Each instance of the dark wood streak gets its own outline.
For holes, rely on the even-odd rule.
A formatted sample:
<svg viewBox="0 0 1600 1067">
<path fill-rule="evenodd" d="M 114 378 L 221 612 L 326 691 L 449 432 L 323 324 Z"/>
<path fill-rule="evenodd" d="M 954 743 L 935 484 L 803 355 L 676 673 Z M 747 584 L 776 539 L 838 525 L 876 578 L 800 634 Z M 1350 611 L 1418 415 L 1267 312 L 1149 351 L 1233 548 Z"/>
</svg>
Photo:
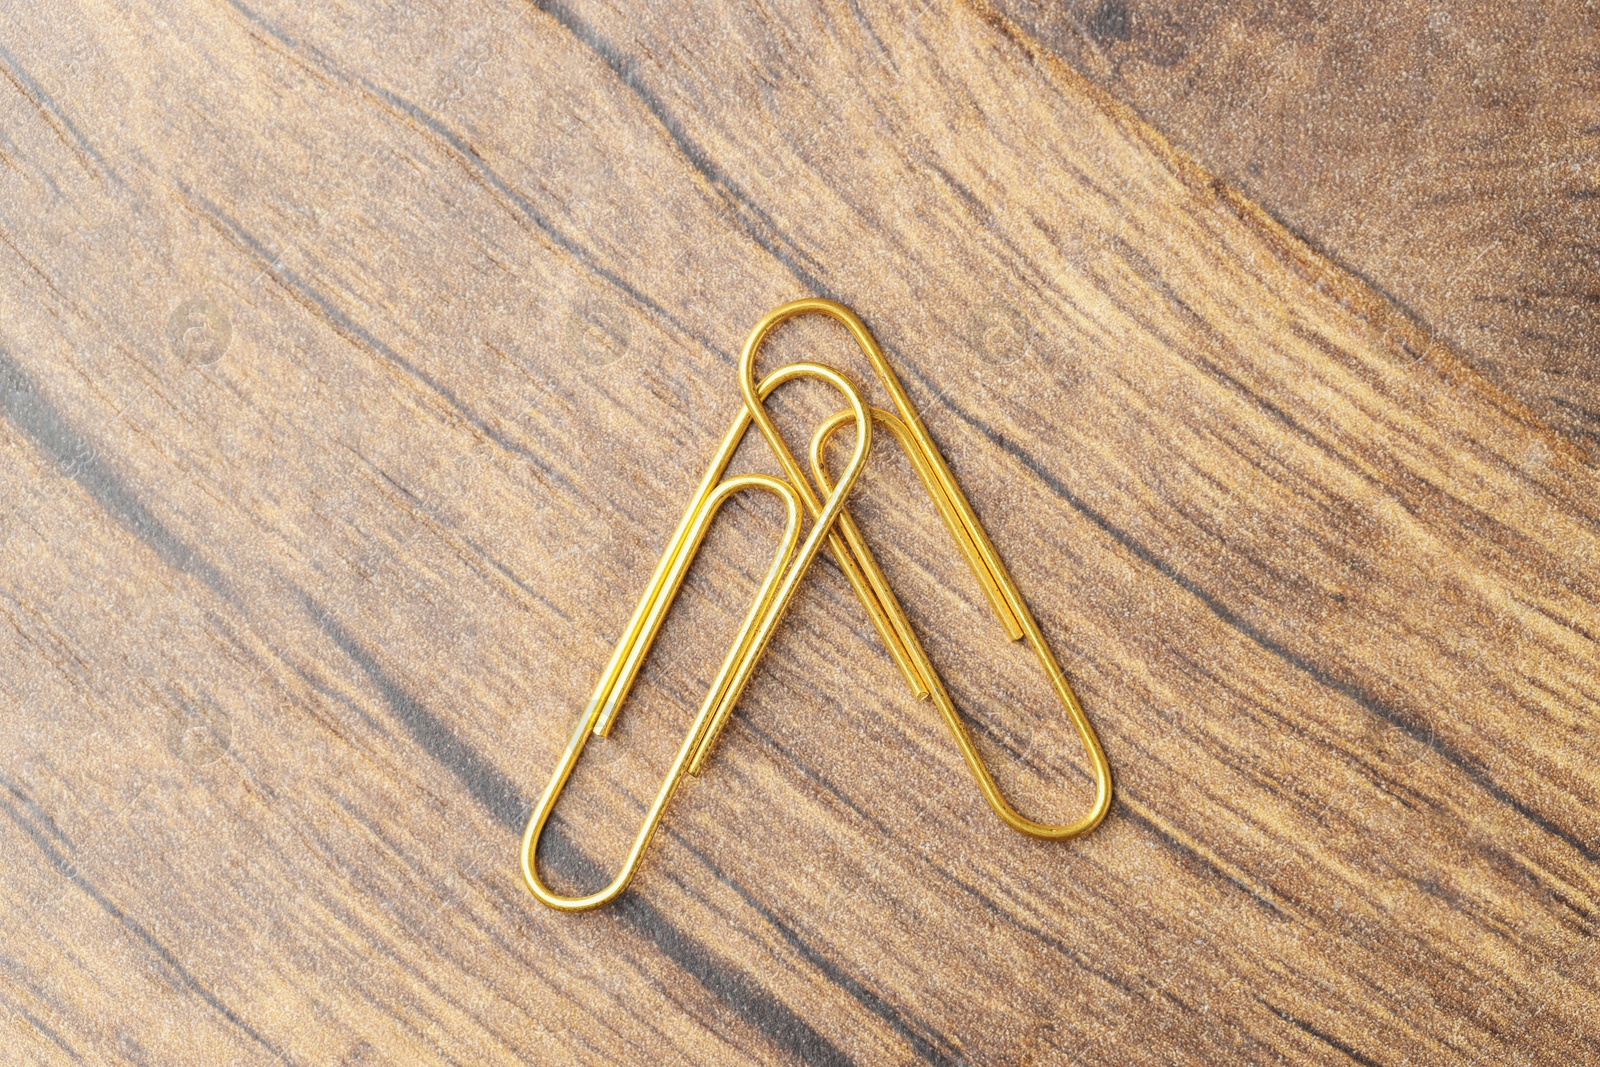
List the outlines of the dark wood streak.
<svg viewBox="0 0 1600 1067">
<path fill-rule="evenodd" d="M 599 262 L 591 252 L 557 226 L 525 195 L 500 176 L 465 139 L 417 104 L 364 78 L 351 76 L 337 67 L 321 50 L 294 37 L 237 0 L 228 0 L 229 5 L 295 56 L 308 55 L 313 67 L 330 78 L 358 87 L 397 114 L 403 115 L 430 132 L 479 175 L 482 180 L 515 208 L 518 216 L 531 223 L 557 246 L 652 315 L 671 324 L 676 331 L 717 354 L 726 362 L 732 362 L 731 355 L 716 350 L 706 337 L 691 330 L 648 295 Z"/>
<path fill-rule="evenodd" d="M 396 351 L 342 311 L 327 297 L 291 271 L 282 270 L 271 272 L 297 299 L 329 322 L 345 338 L 374 352 L 412 377 L 464 419 L 481 435 L 512 454 L 533 464 L 542 474 L 560 481 L 563 489 L 574 492 L 577 487 L 562 477 L 555 467 L 532 450 L 504 435 L 471 411 L 447 386 L 403 357 Z M 180 189 L 203 210 L 220 233 L 237 241 L 261 264 L 270 265 L 274 260 L 264 245 L 208 200 L 180 185 Z"/>
<path fill-rule="evenodd" d="M 796 1061 L 808 1064 L 849 1064 L 853 1061 L 750 976 L 723 961 L 693 937 L 673 924 L 642 896 L 636 895 L 620 900 L 618 909 L 626 923 L 737 1015 Z M 569 829 L 554 821 L 545 837 L 543 846 L 554 866 L 583 883 L 601 884 L 607 876 L 571 842 Z"/>
<path fill-rule="evenodd" d="M 0 45 L 0 64 L 4 65 L 6 77 L 29 101 L 62 141 L 77 154 L 80 160 L 91 159 L 99 170 L 118 184 L 124 184 L 119 176 L 56 101 L 22 66 L 11 51 Z"/>
<path fill-rule="evenodd" d="M 237 1014 L 231 1007 L 199 981 L 184 965 L 175 953 L 155 937 L 145 927 L 107 896 L 69 860 L 52 837 L 60 838 L 60 833 L 42 830 L 37 820 L 26 818 L 18 805 L 34 809 L 37 817 L 56 830 L 46 814 L 37 811 L 37 804 L 8 780 L 4 785 L 12 800 L 0 799 L 0 807 L 17 827 L 28 837 L 51 868 L 92 900 L 97 907 L 121 926 L 155 958 L 172 982 L 185 988 L 197 996 L 226 1021 L 279 1061 L 289 1064 L 298 1063 Z M 55 1040 L 65 1048 L 66 1044 L 57 1034 Z"/>
<path fill-rule="evenodd" d="M 339 624 L 324 607 L 307 594 L 300 594 L 304 608 L 339 650 L 348 656 L 378 691 L 391 713 L 419 747 L 451 773 L 466 791 L 503 827 L 519 833 L 532 806 L 511 779 L 451 731 L 450 727 L 385 671 L 371 653 Z"/>
<path fill-rule="evenodd" d="M 778 932 L 785 943 L 803 960 L 822 974 L 830 983 L 843 991 L 873 1015 L 884 1021 L 910 1048 L 919 1061 L 943 1067 L 960 1063 L 960 1051 L 950 1039 L 928 1023 L 892 1003 L 847 972 L 826 953 L 818 949 L 776 911 L 763 903 L 739 881 L 731 878 L 707 856 L 690 846 L 689 851 L 722 883 L 735 891 L 745 903 Z"/>
<path fill-rule="evenodd" d="M 814 261 L 803 263 L 809 258 L 737 184 L 696 144 L 685 128 L 651 89 L 640 71 L 640 64 L 559 0 L 534 0 L 533 6 L 551 18 L 607 66 L 622 85 L 629 89 L 670 137 L 680 154 L 726 203 L 732 204 L 743 231 L 792 274 L 806 289 L 823 296 L 828 294 Z"/>
<path fill-rule="evenodd" d="M 798 1062 L 809 1064 L 848 1064 L 853 1062 L 751 978 L 723 961 L 637 896 L 627 898 L 619 908 L 629 925 L 714 996 Z M 341 651 L 352 659 L 379 691 L 390 711 L 419 746 L 448 770 L 501 827 L 519 836 L 531 807 L 513 782 L 488 760 L 463 743 L 444 722 L 383 669 L 368 651 L 339 625 L 316 601 L 302 594 L 306 610 Z M 606 878 L 600 868 L 572 843 L 566 827 L 557 822 L 546 832 L 542 860 L 577 882 L 599 884 Z M 799 940 L 771 914 L 763 913 L 794 944 Z M 846 985 L 858 998 L 864 995 L 857 987 Z M 823 958 L 810 952 L 814 964 Z"/>
<path fill-rule="evenodd" d="M 1296 1017 L 1290 1012 L 1276 1006 L 1263 997 L 1257 999 L 1277 1016 L 1297 1029 L 1321 1043 L 1335 1050 L 1352 1061 L 1365 1067 L 1382 1067 L 1380 1062 L 1367 1057 L 1330 1035 Z"/>
<path fill-rule="evenodd" d="M 192 547 L 162 524 L 146 507 L 129 484 L 103 459 L 100 447 L 73 429 L 6 349 L 0 348 L 0 415 L 24 433 L 115 520 L 154 552 L 164 564 L 199 580 L 224 600 L 237 604 L 236 598 L 226 579 Z"/>
<path fill-rule="evenodd" d="M 1580 187 L 1593 164 L 1595 21 L 1585 8 L 1466 3 L 1444 17 L 1424 2 L 1405 2 L 1378 9 L 1339 4 L 1316 10 L 1263 3 L 1196 3 L 1177 8 L 1138 0 L 995 0 L 991 24 L 1020 40 L 1033 40 L 1136 109 L 1224 180 L 1267 208 L 1304 239 L 1457 347 L 1480 368 L 1570 437 L 1591 450 L 1598 434 L 1593 360 L 1597 279 L 1592 224 L 1570 206 L 1595 199 L 1596 190 Z"/>
</svg>

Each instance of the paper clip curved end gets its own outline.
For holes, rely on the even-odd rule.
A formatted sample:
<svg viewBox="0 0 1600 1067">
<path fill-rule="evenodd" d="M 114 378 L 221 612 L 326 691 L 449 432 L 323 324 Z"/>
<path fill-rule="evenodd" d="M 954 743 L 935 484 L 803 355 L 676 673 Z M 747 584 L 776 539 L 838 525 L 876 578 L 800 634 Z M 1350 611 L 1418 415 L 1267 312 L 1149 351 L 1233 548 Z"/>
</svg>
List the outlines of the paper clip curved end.
<svg viewBox="0 0 1600 1067">
<path fill-rule="evenodd" d="M 1113 804 L 1115 791 L 1111 766 L 1096 732 L 1059 665 L 1055 661 L 1030 614 L 1025 616 L 1030 643 L 1037 641 L 1036 648 L 1045 649 L 1041 657 L 1085 749 L 1095 787 L 1095 796 L 1089 811 L 1069 828 L 1072 832 L 1061 834 L 1058 839 L 1069 839 L 1092 831 L 1105 819 Z"/>
<path fill-rule="evenodd" d="M 614 899 L 627 887 L 638 867 L 640 849 L 636 848 L 629 856 L 618 876 L 607 886 L 595 893 L 571 898 L 558 893 L 544 883 L 538 872 L 537 852 L 542 836 L 592 733 L 597 732 L 595 702 L 591 701 L 584 714 L 579 717 L 561 758 L 550 779 L 531 811 L 522 837 L 520 855 L 521 871 L 525 885 L 540 902 L 556 910 L 575 912 L 599 907 Z"/>
<path fill-rule="evenodd" d="M 1039 823 L 1020 814 L 1000 792 L 985 768 L 979 776 L 980 786 L 995 811 L 1007 825 L 1029 836 L 1044 840 L 1065 841 L 1085 835 L 1097 828 L 1110 812 L 1114 798 L 1114 786 L 1108 760 L 1092 728 L 1085 720 L 1076 723 L 1090 761 L 1095 794 L 1088 811 L 1076 821 L 1064 824 Z"/>
<path fill-rule="evenodd" d="M 1108 761 L 1096 740 L 1090 753 L 1094 765 L 1095 795 L 1089 811 L 1076 822 L 1061 828 L 1061 833 L 1052 835 L 1051 840 L 1069 840 L 1088 833 L 1097 828 L 1110 812 L 1114 798 L 1114 786 Z"/>
<path fill-rule="evenodd" d="M 593 894 L 577 897 L 564 896 L 552 890 L 542 881 L 537 868 L 537 849 L 554 804 L 554 797 L 547 803 L 543 800 L 531 815 L 523 836 L 521 851 L 521 871 L 525 885 L 540 902 L 553 909 L 568 912 L 579 912 L 598 908 L 614 900 L 625 890 L 638 866 L 636 857 L 632 857 L 620 875 L 609 885 Z"/>
<path fill-rule="evenodd" d="M 1076 821 L 1066 824 L 1039 823 L 1024 816 L 1003 799 L 990 798 L 991 806 L 1006 825 L 1028 836 L 1048 841 L 1067 841 L 1087 834 L 1099 826 L 1109 812 L 1113 801 L 1113 788 L 1108 775 L 1096 777 L 1096 794 L 1090 810 Z"/>
</svg>

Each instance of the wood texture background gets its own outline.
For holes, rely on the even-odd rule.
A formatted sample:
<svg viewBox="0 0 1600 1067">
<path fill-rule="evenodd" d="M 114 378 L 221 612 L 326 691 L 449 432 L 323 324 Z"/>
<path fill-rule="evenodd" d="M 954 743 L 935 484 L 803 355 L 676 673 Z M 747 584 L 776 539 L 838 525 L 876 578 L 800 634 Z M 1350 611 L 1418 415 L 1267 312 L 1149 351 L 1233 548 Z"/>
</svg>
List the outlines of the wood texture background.
<svg viewBox="0 0 1600 1067">
<path fill-rule="evenodd" d="M 0 1059 L 21 1063 L 1573 1064 L 1600 1058 L 1596 774 L 1600 491 L 1587 449 L 1595 427 L 1515 371 L 1516 344 L 1453 347 L 1424 296 L 1449 267 L 1395 245 L 1377 267 L 1279 205 L 1323 254 L 1175 148 L 1062 59 L 1121 78 L 1072 51 L 1072 11 L 929 5 L 325 5 L 231 2 L 10 5 L 0 15 L 0 576 L 0 925 Z M 913 703 L 831 562 L 816 568 L 706 772 L 683 791 L 630 894 L 590 916 L 547 913 L 520 886 L 514 852 L 525 813 L 737 399 L 730 362 L 748 325 L 775 303 L 811 292 L 850 303 L 878 333 L 1026 594 L 1106 743 L 1120 794 L 1104 827 L 1071 845 L 1026 841 L 989 814 L 929 707 Z M 1007 646 L 902 459 L 885 443 L 854 506 L 1004 781 L 1034 815 L 1072 812 L 1087 792 L 1073 743 L 1021 649 Z M 617 861 L 776 539 L 775 515 L 760 505 L 728 509 L 612 742 L 595 744 L 560 811 L 548 862 L 572 886 Z M 773 358 L 836 357 L 866 378 L 836 329 L 801 322 L 775 340 Z M 1593 336 L 1581 319 L 1547 348 L 1592 375 Z M 797 429 L 827 410 L 805 393 L 782 404 Z M 1581 250 L 1526 239 L 1525 269 Z M 1412 233 L 1468 216 L 1414 209 Z M 1593 169 L 1561 188 L 1593 207 Z"/>
<path fill-rule="evenodd" d="M 1411 311 L 1427 329 L 1595 458 L 1600 439 L 1600 362 L 1593 358 L 1600 329 L 1600 217 L 1594 188 L 1600 167 L 1600 7 L 1591 0 L 1550 4 L 1521 0 L 1459 0 L 1446 4 L 1201 0 L 1176 6 L 1141 0 L 1001 0 L 1003 9 L 1030 31 L 1317 247 Z"/>
</svg>

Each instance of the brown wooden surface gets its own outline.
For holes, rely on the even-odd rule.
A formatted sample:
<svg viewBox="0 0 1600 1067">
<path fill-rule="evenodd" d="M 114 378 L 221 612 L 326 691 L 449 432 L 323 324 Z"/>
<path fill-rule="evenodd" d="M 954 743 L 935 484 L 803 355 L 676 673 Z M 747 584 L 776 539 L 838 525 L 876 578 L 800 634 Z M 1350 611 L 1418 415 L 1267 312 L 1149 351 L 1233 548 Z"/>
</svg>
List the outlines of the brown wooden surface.
<svg viewBox="0 0 1600 1067">
<path fill-rule="evenodd" d="M 13 1063 L 1062 1063 L 1571 1064 L 1600 1057 L 1595 713 L 1600 491 L 1579 447 L 1376 294 L 1216 181 L 998 12 L 967 7 L 862 5 L 620 10 L 598 6 L 237 4 L 10 5 L 0 18 L 0 387 L 1 613 L 0 1050 Z M 1030 601 L 1107 745 L 1120 795 L 1104 827 L 1066 846 L 1021 839 L 988 812 L 929 707 L 913 703 L 831 562 L 815 570 L 704 776 L 683 790 L 636 886 L 614 908 L 578 917 L 544 911 L 521 888 L 514 860 L 521 821 L 735 402 L 731 354 L 762 311 L 807 292 L 847 301 L 875 328 Z M 1071 739 L 1019 648 L 1008 648 L 893 445 L 884 444 L 855 507 L 1006 784 L 1034 815 L 1066 815 L 1086 792 Z M 615 862 L 776 538 L 772 512 L 735 506 L 716 532 L 614 741 L 596 744 L 563 806 L 547 859 L 568 886 Z M 772 355 L 857 359 L 826 324 L 797 323 Z M 803 395 L 782 405 L 796 429 L 827 409 Z"/>
<path fill-rule="evenodd" d="M 999 0 L 1001 8 L 1042 41 L 1308 240 L 1402 304 L 1427 329 L 1595 457 L 1600 441 L 1600 7 L 1590 0 L 1550 4 L 1527 0 L 1402 1 L 1380 4 L 1220 0 L 1167 4 L 1146 0 Z"/>
</svg>

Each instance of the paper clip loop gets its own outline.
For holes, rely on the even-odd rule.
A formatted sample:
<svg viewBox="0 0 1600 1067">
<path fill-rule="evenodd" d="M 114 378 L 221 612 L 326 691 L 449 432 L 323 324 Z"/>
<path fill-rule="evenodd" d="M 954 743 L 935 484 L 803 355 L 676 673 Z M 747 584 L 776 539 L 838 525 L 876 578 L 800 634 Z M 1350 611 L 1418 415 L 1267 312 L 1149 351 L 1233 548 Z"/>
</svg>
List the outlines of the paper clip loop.
<svg viewBox="0 0 1600 1067">
<path fill-rule="evenodd" d="M 916 697 L 932 697 L 988 803 L 1005 824 L 1032 837 L 1063 841 L 1091 831 L 1108 813 L 1112 797 L 1111 769 L 1094 730 L 1012 578 L 872 334 L 850 309 L 820 297 L 785 303 L 768 314 L 752 332 L 742 355 L 740 384 L 755 421 L 808 508 L 815 514 L 821 505 L 803 472 L 766 412 L 754 380 L 754 356 L 767 332 L 783 320 L 805 313 L 823 313 L 846 325 L 890 396 L 899 415 L 873 406 L 870 416 L 890 430 L 908 457 L 1011 640 L 1026 638 L 1088 754 L 1095 793 L 1087 813 L 1068 824 L 1044 824 L 1023 816 L 1004 796 L 982 758 L 939 675 L 848 511 L 838 514 L 831 546 Z M 840 412 L 817 428 L 809 453 L 818 484 L 831 501 L 834 494 L 823 457 L 828 439 L 855 415 L 851 412 Z"/>
<path fill-rule="evenodd" d="M 558 910 L 579 911 L 602 906 L 622 893 L 636 874 L 643 855 L 686 771 L 697 774 L 744 688 L 803 577 L 822 545 L 867 459 L 871 442 L 871 419 L 863 399 L 849 380 L 832 368 L 803 362 L 782 367 L 763 380 L 753 394 L 763 399 L 781 383 L 804 377 L 820 379 L 840 390 L 856 420 L 857 437 L 850 463 L 826 502 L 812 511 L 814 525 L 797 552 L 801 502 L 792 484 L 766 475 L 740 475 L 722 481 L 723 474 L 751 422 L 751 410 L 743 405 L 715 455 L 611 657 L 551 779 L 532 811 L 521 847 L 522 872 L 528 888 L 543 903 Z M 761 587 L 615 878 L 604 889 L 571 898 L 551 890 L 539 876 L 536 853 L 541 835 L 591 735 L 609 734 L 717 510 L 734 493 L 753 488 L 766 489 L 784 500 L 787 510 L 785 533 Z"/>
</svg>

